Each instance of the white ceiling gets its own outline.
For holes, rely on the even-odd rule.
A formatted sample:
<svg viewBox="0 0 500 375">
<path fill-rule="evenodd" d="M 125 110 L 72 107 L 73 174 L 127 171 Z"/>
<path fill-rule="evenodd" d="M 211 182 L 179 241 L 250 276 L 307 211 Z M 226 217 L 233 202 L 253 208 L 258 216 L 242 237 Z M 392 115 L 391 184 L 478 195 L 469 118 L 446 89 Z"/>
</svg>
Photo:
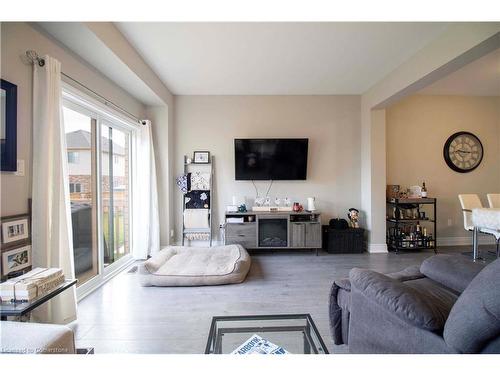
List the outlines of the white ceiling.
<svg viewBox="0 0 500 375">
<path fill-rule="evenodd" d="M 498 49 L 478 59 L 427 87 L 420 91 L 419 94 L 436 95 L 461 95 L 484 96 L 500 96 L 500 49 Z"/>
<path fill-rule="evenodd" d="M 46 32 L 76 54 L 81 58 L 142 103 L 149 105 L 162 105 L 163 103 L 159 97 L 121 60 L 91 31 L 83 24 L 79 22 L 40 22 L 36 25 Z"/>
<path fill-rule="evenodd" d="M 278 95 L 362 94 L 444 31 L 448 24 L 443 23 L 139 23 L 116 23 L 119 29 L 173 93 L 179 95 Z"/>
</svg>

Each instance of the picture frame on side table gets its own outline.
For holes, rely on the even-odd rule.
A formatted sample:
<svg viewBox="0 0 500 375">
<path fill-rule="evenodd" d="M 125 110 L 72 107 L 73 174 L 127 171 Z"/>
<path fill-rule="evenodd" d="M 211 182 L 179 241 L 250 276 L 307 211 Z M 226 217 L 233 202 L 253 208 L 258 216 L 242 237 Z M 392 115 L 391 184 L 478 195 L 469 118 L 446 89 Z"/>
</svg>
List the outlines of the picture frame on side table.
<svg viewBox="0 0 500 375">
<path fill-rule="evenodd" d="M 3 252 L 2 253 L 2 275 L 3 277 L 13 272 L 21 270 L 31 266 L 32 265 L 31 246 L 32 245 L 28 244 Z"/>
<path fill-rule="evenodd" d="M 198 164 L 209 164 L 210 162 L 210 152 L 208 151 L 194 151 L 193 158 L 193 163 Z"/>
<path fill-rule="evenodd" d="M 0 79 L 0 149 L 1 171 L 15 172 L 17 169 L 17 85 L 2 79 Z"/>
<path fill-rule="evenodd" d="M 26 242 L 30 237 L 30 225 L 29 214 L 19 215 L 9 217 L 5 217 L 1 219 L 1 238 L 2 248 L 4 248 L 6 244 L 13 245 L 16 243 Z"/>
</svg>

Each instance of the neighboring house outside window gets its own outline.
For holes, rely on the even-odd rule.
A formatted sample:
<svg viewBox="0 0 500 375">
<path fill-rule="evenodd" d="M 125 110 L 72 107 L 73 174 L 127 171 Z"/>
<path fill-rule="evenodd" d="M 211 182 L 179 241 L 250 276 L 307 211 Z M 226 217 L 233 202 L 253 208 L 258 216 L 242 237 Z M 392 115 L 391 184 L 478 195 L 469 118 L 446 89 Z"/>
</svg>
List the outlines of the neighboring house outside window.
<svg viewBox="0 0 500 375">
<path fill-rule="evenodd" d="M 79 153 L 76 151 L 69 151 L 68 154 L 68 163 L 77 164 L 79 161 Z"/>
</svg>

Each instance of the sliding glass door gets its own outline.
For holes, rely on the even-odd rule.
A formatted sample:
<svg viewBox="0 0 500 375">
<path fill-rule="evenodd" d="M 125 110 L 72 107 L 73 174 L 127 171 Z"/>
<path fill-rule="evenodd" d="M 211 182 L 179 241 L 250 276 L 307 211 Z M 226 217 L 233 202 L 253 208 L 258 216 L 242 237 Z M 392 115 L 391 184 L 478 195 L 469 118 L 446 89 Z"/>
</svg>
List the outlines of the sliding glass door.
<svg viewBox="0 0 500 375">
<path fill-rule="evenodd" d="M 63 112 L 67 147 L 69 187 L 71 207 L 74 254 L 74 267 L 79 286 L 98 282 L 131 260 L 131 185 L 130 181 L 132 164 L 131 149 L 133 131 L 117 121 L 113 121 L 113 117 L 104 115 L 71 100 L 65 99 Z"/>
<path fill-rule="evenodd" d="M 65 106 L 63 110 L 67 151 L 72 227 L 75 275 L 79 283 L 83 283 L 97 275 L 99 264 L 98 258 L 97 207 L 95 149 L 96 119 L 83 111 L 79 111 L 74 107 Z"/>
<path fill-rule="evenodd" d="M 101 162 L 102 178 L 101 183 L 102 205 L 102 224 L 104 240 L 104 266 L 106 267 L 130 252 L 130 239 L 129 232 L 130 228 L 129 215 L 129 187 L 130 143 L 129 134 L 114 128 L 106 123 L 101 125 Z"/>
</svg>

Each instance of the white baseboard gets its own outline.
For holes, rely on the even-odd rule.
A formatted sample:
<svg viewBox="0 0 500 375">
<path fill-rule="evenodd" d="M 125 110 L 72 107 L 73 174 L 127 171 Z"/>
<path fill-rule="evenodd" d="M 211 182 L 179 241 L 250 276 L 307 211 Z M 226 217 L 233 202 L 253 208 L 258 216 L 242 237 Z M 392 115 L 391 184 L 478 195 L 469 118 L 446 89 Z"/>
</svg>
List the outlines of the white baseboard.
<svg viewBox="0 0 500 375">
<path fill-rule="evenodd" d="M 463 246 L 467 245 L 472 246 L 472 235 L 468 236 L 462 237 L 438 237 L 437 242 L 438 246 Z M 493 245 L 496 243 L 493 236 L 487 235 L 480 235 L 478 236 L 480 245 Z"/>
<path fill-rule="evenodd" d="M 368 247 L 368 252 L 371 253 L 388 253 L 387 244 L 383 243 L 384 244 L 369 244 Z"/>
</svg>

